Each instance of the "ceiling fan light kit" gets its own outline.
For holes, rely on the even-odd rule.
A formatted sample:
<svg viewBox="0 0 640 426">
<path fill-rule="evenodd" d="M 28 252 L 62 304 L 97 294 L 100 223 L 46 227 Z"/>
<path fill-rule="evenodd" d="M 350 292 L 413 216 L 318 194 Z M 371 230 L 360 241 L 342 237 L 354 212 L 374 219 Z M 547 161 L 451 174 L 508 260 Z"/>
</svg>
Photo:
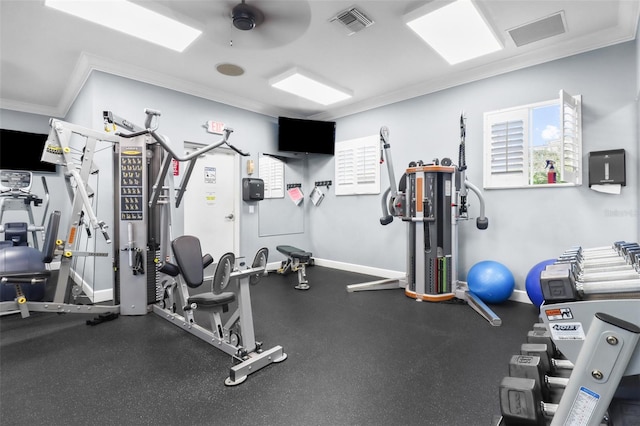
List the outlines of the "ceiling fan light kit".
<svg viewBox="0 0 640 426">
<path fill-rule="evenodd" d="M 260 10 L 253 6 L 246 4 L 244 0 L 242 2 L 234 7 L 232 11 L 232 21 L 235 28 L 244 31 L 252 30 L 263 21 L 263 16 Z"/>
</svg>

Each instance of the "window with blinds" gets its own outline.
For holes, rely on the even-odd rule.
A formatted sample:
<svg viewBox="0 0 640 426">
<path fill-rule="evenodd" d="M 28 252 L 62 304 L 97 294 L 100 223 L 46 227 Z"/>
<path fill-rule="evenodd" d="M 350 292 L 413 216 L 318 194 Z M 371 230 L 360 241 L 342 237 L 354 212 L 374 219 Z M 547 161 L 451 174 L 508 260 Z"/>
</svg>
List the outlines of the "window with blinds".
<svg viewBox="0 0 640 426">
<path fill-rule="evenodd" d="M 380 194 L 380 144 L 378 135 L 371 136 L 345 141 L 337 142 L 335 148 L 335 171 L 336 195 Z"/>
<path fill-rule="evenodd" d="M 492 125 L 491 130 L 491 174 L 504 173 L 522 173 L 524 169 L 524 134 L 523 136 L 524 123 L 521 119 L 514 121 L 508 121 L 498 122 Z"/>
<path fill-rule="evenodd" d="M 532 187 L 544 185 L 569 186 L 581 184 L 581 96 L 572 96 L 561 90 L 559 99 L 490 112 L 484 113 L 484 167 L 483 182 L 485 188 L 499 188 Z M 555 173 L 555 183 L 549 176 L 550 172 Z"/>
<path fill-rule="evenodd" d="M 581 130 L 581 96 L 574 97 L 561 90 L 560 95 L 561 99 L 560 112 L 562 119 L 561 123 L 562 127 L 561 129 L 563 149 L 563 154 L 561 166 L 564 172 L 564 180 L 571 182 L 581 183 L 581 168 L 582 151 L 581 147 L 582 143 Z"/>
<path fill-rule="evenodd" d="M 259 159 L 259 178 L 263 180 L 264 184 L 264 199 L 273 198 L 284 198 L 284 162 L 276 158 L 266 155 L 262 155 Z"/>
</svg>

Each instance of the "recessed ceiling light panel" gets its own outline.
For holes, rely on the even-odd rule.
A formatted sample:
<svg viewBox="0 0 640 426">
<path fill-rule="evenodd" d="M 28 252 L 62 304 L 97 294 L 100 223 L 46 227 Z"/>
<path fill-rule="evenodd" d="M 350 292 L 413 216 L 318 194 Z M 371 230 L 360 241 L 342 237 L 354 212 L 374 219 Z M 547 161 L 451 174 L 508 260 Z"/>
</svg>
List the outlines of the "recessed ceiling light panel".
<svg viewBox="0 0 640 426">
<path fill-rule="evenodd" d="M 340 88 L 330 83 L 323 82 L 320 78 L 311 75 L 310 73 L 295 68 L 273 78 L 269 82 L 272 87 L 282 90 L 295 95 L 326 106 L 332 104 L 342 101 L 351 97 L 353 95 L 348 90 Z"/>
<path fill-rule="evenodd" d="M 504 47 L 497 38 L 490 27 L 471 0 L 458 0 L 450 2 L 432 2 L 406 15 L 404 22 L 450 64 L 456 64 L 500 50 Z M 444 3 L 445 5 L 434 10 L 433 7 Z"/>
<path fill-rule="evenodd" d="M 124 0 L 111 0 L 107 1 L 91 0 L 45 0 L 45 5 L 58 10 L 92 22 L 165 47 L 176 51 L 181 52 L 200 35 L 201 31 L 128 1 Z"/>
</svg>

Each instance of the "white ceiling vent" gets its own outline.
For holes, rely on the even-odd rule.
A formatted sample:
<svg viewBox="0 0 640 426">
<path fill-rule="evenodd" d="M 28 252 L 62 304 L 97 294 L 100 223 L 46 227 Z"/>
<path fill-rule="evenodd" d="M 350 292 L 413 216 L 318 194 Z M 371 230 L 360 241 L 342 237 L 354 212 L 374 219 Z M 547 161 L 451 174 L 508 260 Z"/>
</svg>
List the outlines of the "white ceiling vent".
<svg viewBox="0 0 640 426">
<path fill-rule="evenodd" d="M 374 21 L 370 19 L 361 11 L 354 7 L 348 9 L 339 13 L 329 21 L 337 24 L 345 29 L 348 35 L 351 35 L 369 26 L 373 25 Z"/>
<path fill-rule="evenodd" d="M 564 12 L 561 11 L 550 16 L 508 30 L 509 33 L 514 42 L 518 47 L 561 34 L 566 33 L 566 27 L 565 23 Z"/>
</svg>

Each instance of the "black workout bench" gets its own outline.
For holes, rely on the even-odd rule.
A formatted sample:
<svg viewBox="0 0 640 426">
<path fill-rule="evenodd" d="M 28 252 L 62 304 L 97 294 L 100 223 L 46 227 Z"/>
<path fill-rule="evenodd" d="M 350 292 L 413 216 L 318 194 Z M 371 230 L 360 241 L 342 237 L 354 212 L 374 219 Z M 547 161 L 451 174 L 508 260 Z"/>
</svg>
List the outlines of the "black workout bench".
<svg viewBox="0 0 640 426">
<path fill-rule="evenodd" d="M 287 256 L 287 260 L 282 262 L 281 266 L 277 272 L 281 274 L 285 274 L 290 271 L 294 271 L 298 273 L 298 284 L 294 287 L 299 290 L 308 290 L 310 287 L 306 278 L 306 265 L 312 264 L 312 253 L 289 245 L 280 245 L 276 247 L 279 252 Z"/>
</svg>

